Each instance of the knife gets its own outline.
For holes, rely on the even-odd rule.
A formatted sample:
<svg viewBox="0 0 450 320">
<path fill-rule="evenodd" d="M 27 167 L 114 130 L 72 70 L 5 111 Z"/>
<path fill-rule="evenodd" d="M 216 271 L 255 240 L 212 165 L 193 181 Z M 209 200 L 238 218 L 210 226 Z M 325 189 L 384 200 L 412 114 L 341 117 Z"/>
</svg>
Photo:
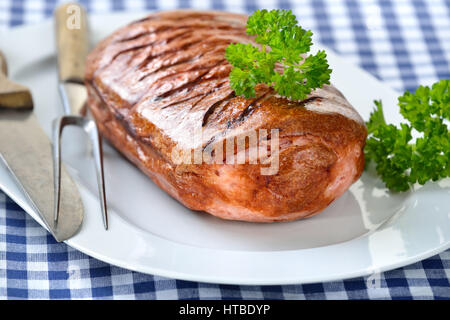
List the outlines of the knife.
<svg viewBox="0 0 450 320">
<path fill-rule="evenodd" d="M 53 208 L 54 204 L 53 189 L 53 172 L 52 149 L 50 141 L 42 129 L 31 108 L 24 109 L 10 108 L 0 110 L 0 157 L 30 202 L 33 208 L 47 228 L 57 241 L 63 241 L 73 236 L 80 228 L 83 218 L 83 207 L 81 198 L 75 184 L 63 167 L 62 169 L 62 182 L 63 190 L 61 198 L 61 219 L 56 227 L 53 221 Z M 6 66 L 6 61 L 1 61 L 0 66 L 3 62 Z"/>
</svg>

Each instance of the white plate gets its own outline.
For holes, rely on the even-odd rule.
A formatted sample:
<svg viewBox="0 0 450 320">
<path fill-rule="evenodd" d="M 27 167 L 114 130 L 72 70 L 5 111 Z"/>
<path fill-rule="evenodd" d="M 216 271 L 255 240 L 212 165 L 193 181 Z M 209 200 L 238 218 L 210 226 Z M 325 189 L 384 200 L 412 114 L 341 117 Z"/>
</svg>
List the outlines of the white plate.
<svg viewBox="0 0 450 320">
<path fill-rule="evenodd" d="M 450 247 L 450 180 L 429 184 L 417 191 L 398 195 L 389 194 L 378 179 L 367 173 L 342 196 L 321 214 L 309 219 L 286 223 L 264 224 L 224 221 L 203 213 L 191 212 L 159 189 L 143 174 L 108 145 L 104 146 L 107 194 L 110 217 L 110 231 L 103 230 L 89 149 L 75 146 L 85 141 L 81 133 L 74 129 L 65 134 L 65 160 L 79 187 L 85 207 L 85 219 L 79 233 L 66 244 L 98 259 L 132 270 L 186 280 L 233 284 L 286 284 L 319 282 L 360 276 L 395 268 L 426 258 Z M 35 111 L 47 134 L 49 134 L 51 120 L 62 112 L 56 85 L 56 66 L 52 24 L 48 23 L 18 28 L 0 33 L 0 44 L 8 59 L 12 78 L 31 87 L 36 105 Z M 365 72 L 343 60 L 328 49 L 329 62 L 333 69 L 333 82 L 366 119 L 373 106 L 372 99 L 383 98 L 388 120 L 398 122 L 400 118 L 395 104 L 398 94 Z M 91 17 L 92 39 L 96 42 L 120 26 L 143 15 L 115 14 Z M 38 218 L 5 169 L 0 166 L 0 187 L 33 217 Z"/>
</svg>

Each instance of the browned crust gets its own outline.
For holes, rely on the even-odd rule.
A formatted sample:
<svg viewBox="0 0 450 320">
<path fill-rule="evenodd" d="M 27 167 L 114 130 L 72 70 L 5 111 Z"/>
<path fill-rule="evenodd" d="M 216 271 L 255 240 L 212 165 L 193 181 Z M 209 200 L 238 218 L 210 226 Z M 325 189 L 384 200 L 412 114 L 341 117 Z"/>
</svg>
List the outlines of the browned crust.
<svg viewBox="0 0 450 320">
<path fill-rule="evenodd" d="M 297 219 L 320 211 L 343 192 L 327 193 L 327 189 L 339 176 L 344 160 L 350 163 L 353 171 L 345 189 L 361 175 L 364 160 L 362 150 L 367 132 L 359 117 L 340 92 L 330 86 L 312 93 L 307 100 L 294 102 L 278 97 L 268 87 L 260 86 L 254 99 L 235 97 L 230 89 L 227 77 L 230 67 L 224 58 L 224 50 L 230 41 L 252 41 L 245 34 L 245 16 L 218 12 L 172 11 L 152 15 L 119 30 L 100 43 L 88 57 L 86 79 L 89 95 L 88 104 L 103 136 L 163 189 L 192 210 L 203 210 L 223 218 L 256 221 L 272 221 Z M 191 165 L 177 165 L 170 159 L 174 148 L 204 148 L 209 142 L 221 143 L 226 139 L 260 128 L 280 130 L 280 170 L 275 176 L 261 176 L 260 165 L 223 165 L 213 164 Z M 188 137 L 199 122 L 205 132 L 201 145 L 194 145 Z M 349 112 L 344 114 L 312 111 L 310 107 L 328 106 L 332 104 Z M 233 180 L 227 181 L 229 174 Z"/>
</svg>

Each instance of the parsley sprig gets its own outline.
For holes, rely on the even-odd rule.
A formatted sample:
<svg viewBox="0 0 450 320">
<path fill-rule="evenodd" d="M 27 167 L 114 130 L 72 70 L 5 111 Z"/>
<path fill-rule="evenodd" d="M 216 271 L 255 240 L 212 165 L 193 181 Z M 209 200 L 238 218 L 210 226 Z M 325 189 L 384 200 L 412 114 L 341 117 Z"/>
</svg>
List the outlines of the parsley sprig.
<svg viewBox="0 0 450 320">
<path fill-rule="evenodd" d="M 255 97 L 255 85 L 264 84 L 271 86 L 282 96 L 296 100 L 305 99 L 312 89 L 320 88 L 324 84 L 329 84 L 331 70 L 328 64 L 325 51 L 319 51 L 314 55 L 310 55 L 305 58 L 305 54 L 309 52 L 312 44 L 312 32 L 299 26 L 296 18 L 290 10 L 257 10 L 248 18 L 246 28 L 247 34 L 256 36 L 255 42 L 260 44 L 261 48 L 248 44 L 237 43 L 227 46 L 225 57 L 233 67 L 230 74 L 230 85 L 237 95 L 243 95 L 247 98 Z"/>
<path fill-rule="evenodd" d="M 387 124 L 385 120 L 381 101 L 375 101 L 376 108 L 371 114 L 367 124 L 369 135 L 365 149 L 366 163 L 372 161 L 376 162 L 376 170 L 388 188 L 394 191 L 406 191 L 415 183 L 424 184 L 430 180 L 434 181 L 450 176 L 450 133 L 445 122 L 450 119 L 450 80 L 441 80 L 431 87 L 421 86 L 413 94 L 408 91 L 398 99 L 401 114 L 410 123 L 401 123 L 399 128 L 391 124 Z M 421 135 L 414 142 L 412 136 L 413 129 Z"/>
</svg>

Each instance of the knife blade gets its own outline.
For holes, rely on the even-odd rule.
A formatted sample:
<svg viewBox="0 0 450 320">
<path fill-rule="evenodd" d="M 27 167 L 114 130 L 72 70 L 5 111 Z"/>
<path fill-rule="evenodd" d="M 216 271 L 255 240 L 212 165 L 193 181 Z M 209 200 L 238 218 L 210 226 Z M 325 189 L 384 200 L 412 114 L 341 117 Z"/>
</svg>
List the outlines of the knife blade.
<svg viewBox="0 0 450 320">
<path fill-rule="evenodd" d="M 1 159 L 9 169 L 18 184 L 25 194 L 51 234 L 59 241 L 63 241 L 73 236 L 80 228 L 83 218 L 83 206 L 78 189 L 66 170 L 62 167 L 62 189 L 60 219 L 56 227 L 53 221 L 53 208 L 54 204 L 53 189 L 53 164 L 51 154 L 51 142 L 44 132 L 34 114 L 29 110 L 1 110 L 0 112 L 0 149 Z"/>
</svg>

